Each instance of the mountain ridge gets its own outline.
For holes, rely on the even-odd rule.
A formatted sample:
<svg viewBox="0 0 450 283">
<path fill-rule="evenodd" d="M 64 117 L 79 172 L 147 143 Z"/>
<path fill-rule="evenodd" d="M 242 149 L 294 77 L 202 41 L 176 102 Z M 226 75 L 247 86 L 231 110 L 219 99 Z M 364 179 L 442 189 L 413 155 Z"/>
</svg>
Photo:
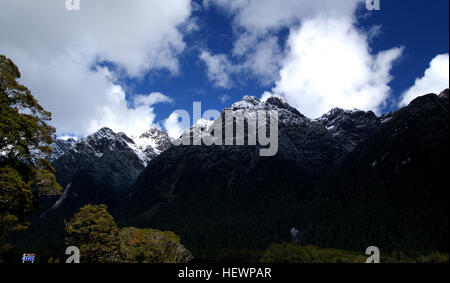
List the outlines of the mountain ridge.
<svg viewBox="0 0 450 283">
<path fill-rule="evenodd" d="M 46 210 L 52 220 L 50 224 L 41 219 L 37 221 L 43 225 L 58 226 L 84 203 L 105 203 L 109 205 L 121 226 L 149 227 L 173 231 L 182 236 L 188 247 L 218 249 L 265 249 L 269 243 L 288 241 L 291 227 L 300 227 L 302 243 L 326 247 L 338 243 L 338 248 L 358 249 L 371 241 L 356 241 L 350 233 L 339 227 L 345 224 L 340 208 L 329 202 L 334 200 L 343 206 L 349 205 L 341 199 L 352 198 L 355 203 L 368 201 L 351 188 L 348 197 L 334 192 L 332 188 L 341 186 L 354 178 L 351 174 L 367 166 L 358 162 L 366 159 L 365 149 L 381 147 L 383 139 L 397 145 L 399 150 L 412 150 L 410 146 L 403 145 L 408 141 L 394 135 L 399 131 L 405 133 L 413 130 L 402 127 L 413 119 L 421 123 L 440 124 L 444 132 L 443 136 L 428 130 L 424 136 L 435 137 L 438 143 L 445 139 L 445 130 L 448 138 L 448 118 L 446 127 L 442 119 L 448 111 L 448 89 L 439 95 L 432 94 L 417 98 L 406 107 L 379 117 L 369 111 L 333 109 L 318 119 L 309 119 L 280 98 L 272 97 L 263 102 L 257 98 L 248 96 L 224 109 L 239 112 L 263 110 L 279 110 L 279 153 L 271 158 L 259 156 L 258 146 L 172 146 L 166 134 L 154 128 L 140 136 L 141 142 L 106 128 L 80 141 L 68 141 L 67 151 L 53 162 L 57 172 L 58 181 L 67 188 L 55 208 Z M 367 175 L 356 180 L 373 179 L 373 170 L 382 163 L 371 160 Z M 389 242 L 389 250 L 412 248 L 410 243 L 399 248 L 398 243 Z M 409 165 L 408 157 L 398 161 L 393 154 L 391 162 Z M 200 121 L 198 128 L 207 129 L 213 121 Z M 413 192 L 402 189 L 399 194 L 415 199 Z M 150 160 L 147 165 L 142 155 L 138 156 L 137 151 L 144 155 L 148 148 Z M 448 226 L 443 231 L 435 230 L 439 237 L 448 234 Z M 333 232 L 329 237 L 324 229 L 325 222 Z M 163 136 L 162 141 L 149 141 L 144 139 Z M 39 230 L 32 230 L 29 234 L 39 238 Z M 386 197 L 384 193 L 371 198 L 378 199 Z M 441 171 L 448 172 L 448 162 L 445 166 Z M 433 242 L 432 247 L 445 248 Z M 384 180 L 375 179 L 382 187 Z M 350 160 L 359 166 L 352 168 Z M 362 216 L 353 222 L 360 223 Z M 421 138 L 413 135 L 413 141 Z M 385 203 L 392 203 L 387 197 Z M 401 238 L 396 231 L 395 237 Z M 414 172 L 415 177 L 421 174 Z M 416 241 L 419 248 L 421 243 Z"/>
</svg>

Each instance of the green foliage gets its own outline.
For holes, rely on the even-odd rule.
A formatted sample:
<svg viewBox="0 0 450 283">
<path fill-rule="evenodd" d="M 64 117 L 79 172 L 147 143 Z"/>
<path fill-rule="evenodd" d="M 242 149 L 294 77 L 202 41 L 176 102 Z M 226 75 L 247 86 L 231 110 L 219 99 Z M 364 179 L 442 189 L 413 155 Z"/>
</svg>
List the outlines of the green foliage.
<svg viewBox="0 0 450 283">
<path fill-rule="evenodd" d="M 162 232 L 157 230 L 151 229 L 123 228 L 120 233 L 121 252 L 124 258 L 124 262 L 133 263 L 187 263 L 193 258 L 190 252 L 185 249 L 179 242 L 180 238 L 172 232 Z"/>
<path fill-rule="evenodd" d="M 120 262 L 131 263 L 184 263 L 188 262 L 193 258 L 191 254 L 184 246 L 180 244 L 180 237 L 172 232 L 168 231 L 163 232 L 158 230 L 150 229 L 139 229 L 131 227 L 127 228 L 119 229 L 116 224 L 112 216 L 108 213 L 106 205 L 86 205 L 77 212 L 66 226 L 66 230 L 69 235 L 67 239 L 68 244 L 76 246 L 80 249 L 81 262 L 86 263 L 116 263 Z"/>
<path fill-rule="evenodd" d="M 43 109 L 27 88 L 17 82 L 21 75 L 16 65 L 9 59 L 0 54 L 0 248 L 4 245 L 8 234 L 11 230 L 23 230 L 27 228 L 28 224 L 25 219 L 35 205 L 33 194 L 41 195 L 58 193 L 62 189 L 56 181 L 54 169 L 45 158 L 50 152 L 50 146 L 55 129 L 46 123 L 51 120 L 51 114 Z M 35 153 L 35 156 L 41 156 L 41 159 L 33 158 L 31 152 Z"/>
<path fill-rule="evenodd" d="M 313 246 L 303 246 L 298 244 L 286 243 L 271 245 L 266 251 L 260 260 L 261 263 L 365 263 L 368 257 L 361 252 L 361 253 L 336 249 L 326 249 Z M 381 253 L 380 258 L 381 263 L 449 263 L 449 254 L 437 253 L 438 252 L 422 255 L 415 257 L 406 256 L 405 254 L 396 252 L 391 255 Z"/>
<path fill-rule="evenodd" d="M 208 263 L 234 263 L 232 264 L 241 263 L 258 263 L 260 259 L 263 255 L 265 251 L 244 249 L 240 250 L 211 249 L 192 249 L 192 251 L 197 261 L 197 262 Z"/>
<path fill-rule="evenodd" d="M 408 256 L 406 255 L 402 252 L 395 252 L 388 256 L 381 256 L 382 262 L 391 263 L 449 263 L 449 254 L 447 253 L 434 252 L 425 254 L 419 254 L 415 256 Z"/>
<path fill-rule="evenodd" d="M 263 263 L 364 263 L 368 258 L 361 253 L 333 249 L 324 249 L 311 246 L 303 246 L 296 244 L 285 243 L 279 244 L 271 245 L 264 254 L 260 261 Z"/>
<path fill-rule="evenodd" d="M 54 258 L 52 257 L 48 259 L 48 263 L 58 264 L 61 263 L 59 259 L 60 258 Z"/>
<path fill-rule="evenodd" d="M 80 249 L 81 261 L 85 263 L 111 263 L 120 261 L 118 234 L 119 230 L 112 216 L 108 213 L 106 205 L 100 205 L 96 206 L 92 205 L 87 205 L 80 209 L 80 212 L 75 214 L 66 227 L 66 231 L 70 235 L 67 239 L 67 242 L 71 245 L 75 245 Z"/>
</svg>

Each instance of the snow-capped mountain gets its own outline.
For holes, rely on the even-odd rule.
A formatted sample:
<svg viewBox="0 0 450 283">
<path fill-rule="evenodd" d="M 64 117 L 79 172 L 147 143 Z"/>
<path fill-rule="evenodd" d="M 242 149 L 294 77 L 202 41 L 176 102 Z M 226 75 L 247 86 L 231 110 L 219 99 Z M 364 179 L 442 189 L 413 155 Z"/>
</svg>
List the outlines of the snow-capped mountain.
<svg viewBox="0 0 450 283">
<path fill-rule="evenodd" d="M 151 151 L 158 155 L 169 148 L 171 144 L 170 139 L 167 133 L 154 127 L 149 130 L 143 133 L 141 136 L 137 137 L 132 136 L 132 138 L 137 145 L 141 148 L 143 152 L 147 151 Z"/>
<path fill-rule="evenodd" d="M 54 142 L 50 146 L 52 150 L 52 152 L 48 159 L 51 162 L 53 162 L 63 155 L 65 153 L 71 149 L 77 142 L 76 140 L 72 138 L 66 139 L 62 139 L 54 138 Z"/>
<path fill-rule="evenodd" d="M 279 151 L 274 157 L 260 157 L 258 146 L 173 146 L 150 163 L 130 189 L 120 219 L 129 225 L 156 227 L 177 231 L 190 246 L 200 248 L 209 247 L 215 249 L 263 249 L 274 242 L 288 241 L 291 227 L 301 227 L 303 243 L 332 246 L 338 243 L 340 247 L 351 250 L 361 250 L 375 242 L 382 243 L 392 249 L 403 248 L 404 239 L 411 234 L 417 239 L 430 235 L 424 242 L 443 247 L 448 237 L 447 219 L 448 214 L 448 108 L 448 91 L 439 96 L 433 94 L 416 99 L 408 106 L 384 118 L 384 123 L 371 112 L 335 109 L 316 120 L 308 119 L 281 99 L 273 97 L 264 102 L 255 97 L 247 96 L 227 109 L 246 113 L 259 110 L 277 110 L 279 114 Z"/>
<path fill-rule="evenodd" d="M 125 191 L 136 179 L 150 161 L 170 146 L 170 141 L 168 135 L 164 132 L 155 128 L 149 130 L 140 136 L 133 139 L 122 133 L 116 133 L 108 128 L 103 128 L 93 134 L 79 140 L 70 139 L 66 140 L 56 140 L 52 146 L 53 152 L 50 160 L 55 168 L 57 180 L 66 190 L 63 195 L 67 198 L 69 188 L 74 193 L 77 189 L 77 185 L 80 181 L 84 185 L 84 179 L 91 174 L 93 179 L 106 180 L 106 188 L 114 193 L 109 195 L 108 194 L 107 199 L 112 198 L 118 200 Z M 97 196 L 102 200 L 103 196 Z"/>
<path fill-rule="evenodd" d="M 145 168 L 149 161 L 170 147 L 171 143 L 167 133 L 156 128 L 152 128 L 142 134 L 143 135 L 129 137 L 123 133 L 114 133 L 110 128 L 103 128 L 95 133 L 90 135 L 85 138 L 78 140 L 72 138 L 66 139 L 55 139 L 54 143 L 51 145 L 52 153 L 49 159 L 50 162 L 54 162 L 65 154 L 76 154 L 81 151 L 93 157 L 102 157 L 106 150 L 114 150 L 123 151 L 127 148 L 134 152 Z"/>
<path fill-rule="evenodd" d="M 414 100 L 408 107 L 378 118 L 371 112 L 335 109 L 315 120 L 306 117 L 282 99 L 275 97 L 262 101 L 255 97 L 247 96 L 230 106 L 228 110 L 245 113 L 261 110 L 277 110 L 279 117 L 279 147 L 277 155 L 269 158 L 259 156 L 259 146 L 171 146 L 167 134 L 154 128 L 138 137 L 129 137 L 106 128 L 81 140 L 55 141 L 54 165 L 58 182 L 66 189 L 58 202 L 33 224 L 27 235 L 36 239 L 50 226 L 62 231 L 58 237 L 63 238 L 64 221 L 85 204 L 106 204 L 123 224 L 147 227 L 159 227 L 179 233 L 188 244 L 194 247 L 203 247 L 205 243 L 214 248 L 266 248 L 270 243 L 284 241 L 290 228 L 298 226 L 303 232 L 302 239 L 308 243 L 319 241 L 324 245 L 336 243 L 345 248 L 360 249 L 351 243 L 359 243 L 360 231 L 351 230 L 362 226 L 366 235 L 372 235 L 374 220 L 383 229 L 388 229 L 399 238 L 403 237 L 400 230 L 391 229 L 405 224 L 409 232 L 415 232 L 415 224 L 419 222 L 422 228 L 431 225 L 440 239 L 448 238 L 448 230 L 442 232 L 441 212 L 424 209 L 423 200 L 431 204 L 447 200 L 448 196 L 441 196 L 443 189 L 448 187 L 448 121 L 448 90 L 440 95 L 430 95 Z M 209 130 L 214 122 L 200 119 L 189 131 Z M 418 217 L 411 222 L 409 218 L 416 208 L 422 209 L 424 215 L 431 215 L 429 219 Z M 392 215 L 400 215 L 400 222 L 391 224 Z M 376 242 L 378 233 L 363 246 Z M 360 224 L 354 227 L 348 227 L 349 220 Z M 401 216 L 404 210 L 413 211 Z M 384 215 L 379 219 L 373 215 Z"/>
<path fill-rule="evenodd" d="M 276 110 L 278 113 L 279 124 L 285 125 L 296 124 L 301 124 L 305 122 L 312 122 L 312 120 L 304 116 L 296 109 L 290 106 L 286 101 L 281 98 L 277 97 L 272 97 L 268 98 L 265 102 L 261 101 L 256 97 L 252 96 L 244 96 L 241 100 L 235 103 L 225 110 L 230 110 L 234 112 L 238 112 L 245 113 L 259 111 L 261 110 L 266 111 Z"/>
<path fill-rule="evenodd" d="M 133 139 L 121 132 L 117 133 L 108 128 L 103 128 L 98 131 L 86 137 L 76 141 L 72 139 L 64 140 L 56 140 L 52 147 L 54 151 L 50 160 L 56 171 L 56 176 L 59 183 L 65 188 L 70 184 L 79 181 L 85 177 L 86 172 L 95 172 L 93 177 L 107 180 L 107 188 L 120 195 L 134 182 L 150 161 L 170 146 L 170 141 L 168 135 L 163 131 L 153 128 L 144 133 L 140 136 Z"/>
<path fill-rule="evenodd" d="M 41 204 L 46 210 L 33 221 L 33 228 L 29 230 L 29 234 L 39 239 L 43 230 L 48 229 L 49 222 L 60 228 L 55 232 L 63 234 L 64 220 L 71 216 L 83 206 L 87 204 L 106 204 L 111 211 L 119 206 L 127 194 L 127 190 L 135 181 L 151 160 L 171 146 L 168 135 L 163 131 L 153 128 L 139 136 L 132 138 L 123 133 L 116 133 L 108 128 L 103 128 L 95 133 L 79 140 L 69 139 L 65 140 L 57 139 L 51 146 L 53 150 L 50 160 L 56 171 L 57 182 L 65 189 L 61 196 L 50 196 L 41 200 Z"/>
<path fill-rule="evenodd" d="M 295 196 L 303 194 L 317 184 L 323 176 L 341 161 L 344 155 L 340 145 L 322 123 L 307 118 L 280 98 L 274 97 L 262 101 L 255 97 L 247 96 L 235 103 L 225 110 L 247 114 L 252 114 L 259 110 L 273 110 L 278 112 L 279 122 L 278 153 L 272 157 L 260 157 L 260 145 L 226 146 L 208 146 L 204 145 L 194 146 L 173 146 L 151 162 L 130 189 L 124 209 L 126 220 L 131 225 L 147 225 L 157 227 L 161 226 L 186 232 L 191 244 L 196 245 L 199 238 L 189 236 L 189 226 L 195 225 L 195 231 L 200 231 L 200 226 L 204 226 L 201 237 L 208 243 L 215 243 L 217 235 L 211 231 L 223 231 L 220 227 L 229 227 L 223 220 L 232 218 L 240 223 L 236 226 L 244 227 L 259 217 L 277 217 L 281 215 L 276 211 L 295 206 Z M 238 237 L 247 237 L 251 229 L 244 231 L 232 230 L 222 237 L 225 244 L 239 242 Z M 269 226 L 259 228 L 271 230 Z M 188 221 L 193 218 L 195 222 Z M 224 111 L 222 117 L 226 116 Z"/>
<path fill-rule="evenodd" d="M 345 110 L 338 108 L 334 108 L 329 112 L 316 120 L 326 127 L 329 132 L 342 144 L 345 152 L 350 152 L 354 150 L 356 146 L 369 136 L 379 129 L 382 123 L 378 117 L 371 111 L 367 112 L 355 109 L 353 110 Z"/>
</svg>

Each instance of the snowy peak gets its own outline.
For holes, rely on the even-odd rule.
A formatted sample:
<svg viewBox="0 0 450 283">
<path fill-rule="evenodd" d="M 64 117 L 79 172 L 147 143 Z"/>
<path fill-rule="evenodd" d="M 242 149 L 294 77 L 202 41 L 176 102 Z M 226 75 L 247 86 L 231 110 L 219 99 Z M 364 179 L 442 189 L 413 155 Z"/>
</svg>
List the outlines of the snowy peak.
<svg viewBox="0 0 450 283">
<path fill-rule="evenodd" d="M 298 110 L 288 104 L 284 99 L 277 97 L 271 97 L 267 99 L 266 104 L 272 107 L 285 110 L 293 113 L 299 116 L 303 116 Z"/>
<path fill-rule="evenodd" d="M 252 111 L 265 110 L 284 110 L 292 113 L 299 116 L 303 116 L 298 110 L 291 106 L 283 99 L 279 97 L 274 96 L 269 98 L 264 102 L 260 101 L 257 97 L 251 96 L 244 96 L 241 100 L 233 104 L 229 109 L 233 111 L 242 110 Z"/>
<path fill-rule="evenodd" d="M 251 110 L 255 111 L 264 109 L 264 103 L 261 102 L 257 97 L 251 96 L 244 96 L 241 100 L 231 105 L 230 109 L 234 111 L 239 110 Z"/>
<path fill-rule="evenodd" d="M 131 151 L 137 156 L 144 167 L 148 164 L 149 161 L 167 149 L 170 145 L 170 140 L 167 133 L 156 128 L 150 129 L 137 138 L 135 137 L 130 138 L 124 132 L 116 133 L 111 129 L 106 127 L 84 138 L 77 141 L 73 139 L 63 140 L 57 138 L 51 146 L 53 152 L 50 159 L 52 163 L 64 155 L 68 154 L 73 156 L 81 154 L 93 158 L 101 158 L 107 152 L 115 151 L 116 152 L 124 152 Z"/>
<path fill-rule="evenodd" d="M 48 159 L 51 163 L 57 159 L 62 156 L 65 152 L 69 151 L 72 147 L 74 147 L 77 142 L 75 139 L 71 138 L 67 139 L 68 140 L 54 138 L 54 143 L 50 145 L 52 152 Z"/>
<path fill-rule="evenodd" d="M 170 139 L 167 133 L 155 127 L 153 127 L 138 137 L 132 137 L 135 143 L 136 144 L 141 147 L 142 151 L 150 150 L 150 148 L 154 150 L 158 154 L 166 150 L 170 147 Z"/>
<path fill-rule="evenodd" d="M 289 125 L 296 124 L 296 125 L 314 122 L 301 114 L 298 110 L 291 106 L 284 100 L 278 97 L 272 97 L 268 98 L 265 102 L 260 101 L 257 97 L 251 96 L 244 96 L 241 100 L 235 103 L 225 110 L 230 110 L 236 112 L 251 112 L 263 110 L 264 111 L 277 111 L 278 113 L 279 125 Z"/>
<path fill-rule="evenodd" d="M 128 143 L 133 141 L 127 137 L 124 133 L 114 133 L 111 129 L 107 128 L 103 128 L 91 135 L 90 135 L 84 139 L 80 140 L 80 143 L 86 144 L 90 146 L 95 150 L 97 154 L 101 156 L 105 151 L 119 149 L 124 146 Z"/>
<path fill-rule="evenodd" d="M 353 150 L 359 143 L 373 133 L 380 127 L 382 123 L 372 111 L 367 112 L 355 109 L 353 110 L 346 110 L 339 108 L 333 108 L 330 112 L 315 120 L 325 126 L 332 136 L 342 141 L 344 146 L 344 150 L 348 152 Z"/>
<path fill-rule="evenodd" d="M 99 139 L 112 140 L 116 138 L 117 134 L 109 128 L 105 127 L 103 128 L 102 128 L 96 132 L 88 136 L 87 139 Z"/>
</svg>

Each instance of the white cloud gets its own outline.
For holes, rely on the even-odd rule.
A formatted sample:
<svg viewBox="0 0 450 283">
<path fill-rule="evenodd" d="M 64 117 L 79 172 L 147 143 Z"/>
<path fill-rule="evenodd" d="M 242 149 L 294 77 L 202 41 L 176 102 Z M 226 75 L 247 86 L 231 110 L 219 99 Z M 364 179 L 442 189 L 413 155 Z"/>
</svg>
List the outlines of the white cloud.
<svg viewBox="0 0 450 283">
<path fill-rule="evenodd" d="M 236 25 L 244 28 L 248 31 L 255 33 L 265 33 L 269 30 L 274 29 L 278 29 L 283 26 L 289 26 L 300 20 L 315 18 L 319 16 L 332 17 L 338 17 L 351 18 L 358 4 L 366 2 L 363 0 L 323 0 L 319 1 L 315 0 L 279 0 L 275 1 L 271 0 L 236 0 L 232 1 L 226 0 L 209 0 L 209 5 L 213 4 L 223 8 L 229 13 L 234 14 L 234 20 Z"/>
<path fill-rule="evenodd" d="M 237 64 L 241 68 L 234 73 L 228 73 L 228 77 L 238 77 L 243 72 L 248 72 L 259 79 L 264 86 L 275 82 L 275 88 L 271 92 L 265 92 L 262 98 L 266 99 L 273 95 L 283 97 L 308 117 L 317 117 L 335 107 L 380 111 L 390 93 L 389 83 L 392 79 L 390 73 L 393 63 L 402 53 L 402 48 L 395 48 L 376 54 L 371 53 L 370 42 L 382 33 L 382 26 L 375 26 L 364 32 L 355 27 L 355 12 L 359 5 L 365 5 L 363 0 L 347 0 L 343 1 L 327 0 L 320 1 L 312 0 L 238 0 L 234 1 L 218 0 L 208 0 L 206 4 L 220 7 L 233 18 L 233 27 L 237 38 L 230 56 L 221 55 L 221 62 L 244 61 Z M 283 28 L 289 28 L 289 37 L 285 50 L 281 50 L 276 34 Z"/>
<path fill-rule="evenodd" d="M 383 32 L 382 29 L 382 25 L 374 25 L 367 31 L 368 37 L 369 42 L 373 42 L 373 40 L 380 36 Z"/>
<path fill-rule="evenodd" d="M 424 76 L 416 79 L 415 84 L 404 93 L 403 94 L 399 106 L 402 107 L 407 105 L 413 100 L 417 97 L 420 96 L 431 93 L 439 93 L 443 90 L 449 87 L 449 54 L 441 54 L 432 59 L 429 67 L 425 72 Z"/>
<path fill-rule="evenodd" d="M 231 97 L 225 94 L 226 95 L 222 95 L 219 97 L 219 101 L 220 100 L 222 104 L 224 104 L 231 99 Z"/>
<path fill-rule="evenodd" d="M 113 4 L 106 0 L 96 0 L 82 1 L 81 11 L 66 11 L 65 1 L 53 0 L 30 1 L 24 0 L 0 0 L 0 26 L 5 27 L 0 29 L 0 53 L 10 57 L 19 67 L 22 73 L 23 83 L 29 87 L 34 95 L 45 108 L 53 113 L 53 123 L 60 135 L 65 133 L 83 136 L 102 126 L 108 126 L 116 130 L 125 129 L 129 132 L 152 125 L 154 116 L 147 100 L 141 107 L 134 108 L 127 103 L 123 89 L 115 84 L 114 75 L 107 69 L 94 66 L 100 61 L 113 62 L 126 76 L 139 77 L 151 69 L 167 69 L 173 74 L 178 73 L 178 62 L 177 57 L 186 47 L 178 27 L 190 20 L 191 5 L 189 0 L 116 0 Z"/>
<path fill-rule="evenodd" d="M 362 33 L 355 28 L 351 19 L 318 18 L 304 21 L 301 27 L 290 35 L 288 42 L 289 52 L 284 62 L 283 67 L 280 72 L 281 79 L 277 82 L 273 92 L 286 98 L 287 101 L 308 117 L 315 118 L 335 107 L 348 108 L 356 108 L 378 112 L 380 107 L 384 104 L 389 95 L 390 91 L 388 84 L 392 79 L 390 72 L 393 62 L 402 54 L 402 48 L 395 48 L 373 55 L 371 54 L 367 36 Z"/>
<path fill-rule="evenodd" d="M 205 64 L 207 68 L 207 74 L 208 78 L 216 87 L 220 88 L 229 89 L 236 85 L 236 82 L 240 81 L 241 75 L 245 72 L 247 79 L 254 79 L 264 86 L 271 85 L 278 77 L 279 65 L 282 59 L 282 55 L 275 36 L 270 36 L 263 41 L 249 43 L 252 45 L 251 52 L 247 52 L 250 47 L 240 47 L 243 51 L 237 56 L 243 56 L 243 60 L 238 58 L 239 63 L 233 63 L 226 54 L 217 54 L 213 55 L 207 51 L 202 51 L 199 57 Z M 236 44 L 243 45 L 247 44 L 242 41 L 244 38 Z"/>
<path fill-rule="evenodd" d="M 246 60 L 243 64 L 243 68 L 247 70 L 251 74 L 264 86 L 271 85 L 274 81 L 278 79 L 278 73 L 280 66 L 280 64 L 283 58 L 280 48 L 278 44 L 278 38 L 274 36 L 266 36 L 262 41 L 256 42 L 252 45 L 253 47 L 248 48 L 249 52 L 246 53 Z"/>
<path fill-rule="evenodd" d="M 153 106 L 158 103 L 171 102 L 171 99 L 159 93 L 152 93 L 148 95 L 138 95 L 133 99 L 134 108 L 129 108 L 125 97 L 125 93 L 121 87 L 117 85 L 115 85 L 107 92 L 106 103 L 98 108 L 96 114 L 90 122 L 88 132 L 93 132 L 106 125 L 117 132 L 124 132 L 131 136 L 137 136 L 149 129 L 150 125 L 153 125 L 156 115 L 155 116 Z"/>
<path fill-rule="evenodd" d="M 232 66 L 236 68 L 224 68 L 223 72 L 229 70 L 227 77 L 237 76 L 243 72 L 251 78 L 258 80 L 261 85 L 266 86 L 270 85 L 280 78 L 278 73 L 283 56 L 283 52 L 278 43 L 278 37 L 272 35 L 285 27 L 292 29 L 296 27 L 301 21 L 318 17 L 352 18 L 358 3 L 362 3 L 362 0 L 324 0 L 320 1 L 314 0 L 237 0 L 233 1 L 223 0 L 203 0 L 203 6 L 207 8 L 213 5 L 221 8 L 233 17 L 233 26 L 237 37 L 230 57 L 221 54 L 222 59 L 218 63 L 230 64 L 231 59 L 238 62 Z"/>
<path fill-rule="evenodd" d="M 231 76 L 239 71 L 240 67 L 232 64 L 231 63 L 224 54 L 211 55 L 208 51 L 202 51 L 199 57 L 206 65 L 207 69 L 207 75 L 209 80 L 214 83 L 215 87 L 226 88 L 230 88 L 233 86 L 233 82 Z"/>
<path fill-rule="evenodd" d="M 157 92 L 146 95 L 138 95 L 133 98 L 134 107 L 149 106 L 159 103 L 173 103 L 172 99 L 158 92 Z"/>
<path fill-rule="evenodd" d="M 266 102 L 270 97 L 275 97 L 284 98 L 278 94 L 272 93 L 268 91 L 265 91 L 262 95 L 260 99 L 262 102 Z"/>
</svg>

